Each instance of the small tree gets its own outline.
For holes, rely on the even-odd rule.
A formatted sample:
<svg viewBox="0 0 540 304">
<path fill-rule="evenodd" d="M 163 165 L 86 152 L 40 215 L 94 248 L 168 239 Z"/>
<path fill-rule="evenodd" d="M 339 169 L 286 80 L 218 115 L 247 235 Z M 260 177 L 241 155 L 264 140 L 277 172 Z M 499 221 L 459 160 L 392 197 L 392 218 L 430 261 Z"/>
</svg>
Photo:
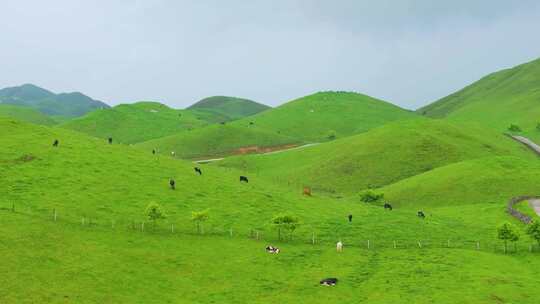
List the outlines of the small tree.
<svg viewBox="0 0 540 304">
<path fill-rule="evenodd" d="M 519 132 L 523 131 L 521 129 L 518 125 L 512 124 L 511 124 L 508 129 L 509 131 L 514 132 Z"/>
<path fill-rule="evenodd" d="M 512 224 L 508 222 L 505 222 L 498 227 L 498 237 L 499 239 L 504 241 L 504 251 L 506 254 L 507 250 L 507 245 L 508 241 L 513 242 L 513 243 L 519 240 L 520 236 L 518 229 Z"/>
<path fill-rule="evenodd" d="M 529 224 L 527 228 L 526 232 L 533 240 L 537 241 L 537 242 L 540 247 L 540 221 L 536 220 L 535 220 Z"/>
<path fill-rule="evenodd" d="M 154 202 L 152 202 L 146 207 L 145 214 L 148 218 L 153 223 L 153 227 L 155 230 L 156 223 L 158 220 L 166 218 L 166 216 L 163 211 L 160 205 Z"/>
<path fill-rule="evenodd" d="M 371 190 L 367 190 L 360 193 L 360 198 L 362 202 L 369 203 L 375 203 L 383 201 L 384 197 L 384 194 L 382 193 L 377 193 Z"/>
<path fill-rule="evenodd" d="M 209 209 L 205 209 L 207 210 L 199 211 L 193 211 L 192 214 L 191 219 L 196 223 L 197 227 L 197 233 L 201 233 L 201 228 L 203 223 L 209 219 Z"/>
<path fill-rule="evenodd" d="M 292 239 L 293 234 L 296 229 L 299 225 L 300 223 L 299 218 L 293 215 L 289 214 L 282 214 L 274 217 L 271 222 L 277 229 L 278 231 L 278 239 L 281 240 L 281 231 L 282 229 L 287 230 L 290 232 L 290 238 Z"/>
</svg>

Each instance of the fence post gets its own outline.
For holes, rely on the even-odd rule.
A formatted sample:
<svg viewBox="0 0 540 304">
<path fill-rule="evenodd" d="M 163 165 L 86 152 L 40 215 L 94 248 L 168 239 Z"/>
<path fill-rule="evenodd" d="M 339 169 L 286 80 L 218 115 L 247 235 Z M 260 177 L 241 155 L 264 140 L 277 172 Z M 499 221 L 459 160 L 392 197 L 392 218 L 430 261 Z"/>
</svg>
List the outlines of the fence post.
<svg viewBox="0 0 540 304">
<path fill-rule="evenodd" d="M 230 237 L 233 237 L 233 231 L 231 226 L 229 233 L 230 231 Z"/>
<path fill-rule="evenodd" d="M 174 233 L 174 224 L 171 224 L 171 232 Z"/>
<path fill-rule="evenodd" d="M 57 212 L 55 207 L 53 210 L 53 216 L 55 223 L 57 220 Z"/>
<path fill-rule="evenodd" d="M 257 231 L 256 234 L 256 239 L 259 240 L 259 231 Z"/>
<path fill-rule="evenodd" d="M 81 222 L 84 227 L 85 224 L 85 219 L 83 216 Z"/>
<path fill-rule="evenodd" d="M 369 251 L 370 248 L 370 240 L 367 241 L 367 247 Z"/>
<path fill-rule="evenodd" d="M 111 220 L 111 226 L 113 230 L 115 227 L 115 221 L 113 220 Z"/>
<path fill-rule="evenodd" d="M 450 240 L 447 240 L 447 247 L 450 248 Z"/>
<path fill-rule="evenodd" d="M 396 249 L 397 245 L 396 247 L 396 242 L 394 239 L 393 244 L 393 248 Z"/>
<path fill-rule="evenodd" d="M 144 232 L 144 220 L 141 224 L 141 232 Z"/>
<path fill-rule="evenodd" d="M 420 241 L 417 241 L 419 248 L 422 248 L 422 245 Z"/>
<path fill-rule="evenodd" d="M 312 232 L 312 245 L 315 245 L 315 234 L 316 233 Z"/>
<path fill-rule="evenodd" d="M 478 243 L 476 245 L 478 246 L 476 246 L 478 251 L 479 249 L 480 251 L 480 242 L 476 242 Z"/>
<path fill-rule="evenodd" d="M 15 212 L 15 204 L 16 203 L 12 202 L 12 210 L 10 211 Z"/>
</svg>

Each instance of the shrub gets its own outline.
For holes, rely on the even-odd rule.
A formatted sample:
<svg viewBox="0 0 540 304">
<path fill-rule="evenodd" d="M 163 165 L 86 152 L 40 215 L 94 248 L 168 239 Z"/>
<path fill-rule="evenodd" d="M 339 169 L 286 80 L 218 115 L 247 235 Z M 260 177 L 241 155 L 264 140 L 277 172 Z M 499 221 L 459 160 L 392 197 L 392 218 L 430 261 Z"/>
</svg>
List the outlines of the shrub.
<svg viewBox="0 0 540 304">
<path fill-rule="evenodd" d="M 509 241 L 514 243 L 515 242 L 519 240 L 520 236 L 519 232 L 516 226 L 508 222 L 505 222 L 498 227 L 498 237 L 499 239 L 504 241 L 504 251 L 506 254 L 507 250 L 507 242 Z"/>
<path fill-rule="evenodd" d="M 509 131 L 514 132 L 519 132 L 523 131 L 521 129 L 518 125 L 512 124 L 511 124 L 508 129 Z"/>
<path fill-rule="evenodd" d="M 290 238 L 292 239 L 293 232 L 294 232 L 299 225 L 300 223 L 299 218 L 293 215 L 289 214 L 282 214 L 276 216 L 271 220 L 271 224 L 275 226 L 277 228 L 278 232 L 278 239 L 281 240 L 281 231 L 282 229 L 287 230 L 290 232 Z"/>
<path fill-rule="evenodd" d="M 382 193 L 377 193 L 371 190 L 367 190 L 360 193 L 360 198 L 362 202 L 369 203 L 374 203 L 381 202 L 384 198 L 384 194 Z"/>
</svg>

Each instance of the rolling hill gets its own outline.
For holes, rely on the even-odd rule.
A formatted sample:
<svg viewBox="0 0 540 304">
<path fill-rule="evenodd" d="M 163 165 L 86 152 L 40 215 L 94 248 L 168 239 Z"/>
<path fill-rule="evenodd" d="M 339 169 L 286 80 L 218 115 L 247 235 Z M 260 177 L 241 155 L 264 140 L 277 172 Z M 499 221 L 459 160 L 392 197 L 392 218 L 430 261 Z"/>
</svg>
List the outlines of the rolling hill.
<svg viewBox="0 0 540 304">
<path fill-rule="evenodd" d="M 10 117 L 22 121 L 42 125 L 49 125 L 47 126 L 55 125 L 57 122 L 52 118 L 46 115 L 31 108 L 22 106 L 17 106 L 6 104 L 0 104 L 0 116 Z"/>
<path fill-rule="evenodd" d="M 455 93 L 417 110 L 418 113 L 431 117 L 442 118 L 459 122 L 476 122 L 481 125 L 490 127 L 500 132 L 506 132 L 511 124 L 516 124 L 523 130 L 524 134 L 537 140 L 540 139 L 540 129 L 536 128 L 540 120 L 540 59 L 491 74 Z"/>
<path fill-rule="evenodd" d="M 535 159 L 535 155 L 510 139 L 493 131 L 453 124 L 444 121 L 429 119 L 415 119 L 388 124 L 365 133 L 306 148 L 269 155 L 256 155 L 231 157 L 214 164 L 218 166 L 231 167 L 249 172 L 263 178 L 270 179 L 285 184 L 290 184 L 301 190 L 302 185 L 310 186 L 316 191 L 335 193 L 354 193 L 367 188 L 376 188 L 456 162 L 483 157 L 501 155 L 517 155 L 525 159 Z"/>
<path fill-rule="evenodd" d="M 295 100 L 275 108 L 264 111 L 258 114 L 230 122 L 223 126 L 210 126 L 188 134 L 181 134 L 164 138 L 141 144 L 145 149 L 154 148 L 165 151 L 175 151 L 183 157 L 194 158 L 202 158 L 210 156 L 221 156 L 235 154 L 242 148 L 251 150 L 257 147 L 261 150 L 273 149 L 285 146 L 296 146 L 311 142 L 327 141 L 363 132 L 375 127 L 394 121 L 417 118 L 417 115 L 390 104 L 361 94 L 346 92 L 321 92 Z"/>
<path fill-rule="evenodd" d="M 80 116 L 97 109 L 108 108 L 109 106 L 102 102 L 93 99 L 79 92 L 57 94 L 31 84 L 25 84 L 20 86 L 5 88 L 0 90 L 0 104 L 7 104 L 30 107 L 43 113 L 52 116 L 75 117 Z"/>
<path fill-rule="evenodd" d="M 271 108 L 270 107 L 251 100 L 234 97 L 222 96 L 212 96 L 201 100 L 186 109 L 204 111 L 216 114 L 224 118 L 220 122 L 234 120 L 253 115 L 264 111 Z"/>
<path fill-rule="evenodd" d="M 165 105 L 155 102 L 139 102 L 132 104 L 125 104 L 106 109 L 95 111 L 79 118 L 71 120 L 60 125 L 61 127 L 85 133 L 96 137 L 105 138 L 112 137 L 116 141 L 129 144 L 136 143 L 167 136 L 172 134 L 202 127 L 210 124 L 209 120 L 214 120 L 215 114 L 186 110 L 178 110 L 170 108 Z"/>
<path fill-rule="evenodd" d="M 8 186 L 0 187 L 0 226 L 1 284 L 0 303 L 34 303 L 67 302 L 88 303 L 177 302 L 194 303 L 230 302 L 247 303 L 303 302 L 345 303 L 352 299 L 377 303 L 394 303 L 398 301 L 417 303 L 494 302 L 537 303 L 539 281 L 536 271 L 540 264 L 534 253 L 526 252 L 530 241 L 525 238 L 517 242 L 518 254 L 504 255 L 495 239 L 494 226 L 509 218 L 504 212 L 505 198 L 481 190 L 470 198 L 463 196 L 461 206 L 433 204 L 425 221 L 415 217 L 417 201 L 409 202 L 391 212 L 353 200 L 314 196 L 308 198 L 251 175 L 250 184 L 238 183 L 238 170 L 203 166 L 203 176 L 195 175 L 191 163 L 138 150 L 125 145 L 108 145 L 103 141 L 69 130 L 28 124 L 10 119 L 0 118 L 0 184 Z M 531 184 L 540 182 L 539 168 L 502 160 L 480 168 L 497 168 L 498 178 L 508 177 L 515 192 L 532 191 Z M 290 212 L 302 218 L 292 240 L 279 241 L 269 219 L 280 212 Z M 153 226 L 142 213 L 148 203 L 154 201 L 162 205 L 167 217 Z M 190 218 L 191 212 L 210 208 L 210 217 L 204 224 L 204 234 L 198 234 Z M 323 277 L 338 277 L 340 281 L 335 288 L 317 286 Z M 283 248 L 279 255 L 269 255 L 263 250 L 269 243 Z M 345 251 L 339 255 L 334 251 L 337 239 L 345 242 Z M 477 189 L 488 190 L 492 179 L 486 179 Z M 177 190 L 168 188 L 168 178 L 177 180 Z M 441 196 L 452 195 L 452 187 L 440 192 Z M 61 140 L 58 148 L 50 145 L 55 138 Z M 352 224 L 346 221 L 347 214 L 355 215 Z M 532 171 L 521 177 L 519 173 L 525 168 Z M 453 248 L 443 247 L 450 238 Z M 440 176 L 437 169 L 425 173 Z M 316 245 L 311 244 L 312 235 L 316 235 Z M 474 174 L 482 177 L 482 172 L 475 169 Z M 262 239 L 252 237 L 255 230 Z M 440 201 L 452 203 L 443 196 Z M 372 247 L 365 247 L 368 239 Z"/>
</svg>

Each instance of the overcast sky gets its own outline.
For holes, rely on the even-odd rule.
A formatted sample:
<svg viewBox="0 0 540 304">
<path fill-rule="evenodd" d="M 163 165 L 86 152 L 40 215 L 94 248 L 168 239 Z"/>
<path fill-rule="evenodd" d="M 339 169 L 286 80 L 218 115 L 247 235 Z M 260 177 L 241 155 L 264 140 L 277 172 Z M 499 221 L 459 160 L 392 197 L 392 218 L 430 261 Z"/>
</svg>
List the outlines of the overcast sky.
<svg viewBox="0 0 540 304">
<path fill-rule="evenodd" d="M 57 92 L 79 91 L 113 105 L 141 100 L 157 100 L 174 107 L 184 107 L 206 96 L 217 95 L 239 96 L 274 105 L 321 90 L 350 90 L 357 91 L 413 109 L 446 95 L 493 71 L 512 66 L 540 57 L 540 1 L 457 0 L 449 1 L 371 1 L 351 0 L 303 1 L 287 0 L 257 1 L 93 0 L 2 0 L 0 24 L 0 87 L 32 83 Z"/>
</svg>

